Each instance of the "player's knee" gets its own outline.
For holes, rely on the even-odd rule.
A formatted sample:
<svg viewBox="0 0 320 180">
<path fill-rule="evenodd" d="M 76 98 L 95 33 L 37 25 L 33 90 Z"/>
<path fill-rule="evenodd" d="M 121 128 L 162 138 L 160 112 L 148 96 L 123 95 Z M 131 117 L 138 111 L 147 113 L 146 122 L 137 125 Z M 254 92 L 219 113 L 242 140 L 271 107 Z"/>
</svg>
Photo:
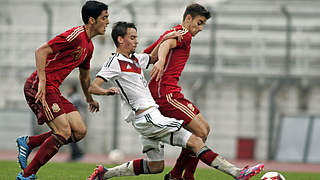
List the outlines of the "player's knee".
<svg viewBox="0 0 320 180">
<path fill-rule="evenodd" d="M 63 129 L 62 129 L 57 132 L 55 132 L 55 133 L 60 135 L 66 139 L 69 139 L 71 136 L 71 129 L 69 128 L 65 128 Z"/>
<path fill-rule="evenodd" d="M 85 127 L 82 128 L 78 130 L 79 131 L 74 132 L 74 137 L 76 142 L 82 139 L 86 136 L 87 132 L 87 128 Z"/>
<path fill-rule="evenodd" d="M 205 142 L 206 142 L 208 136 L 210 132 L 210 127 L 208 124 L 206 127 L 205 136 L 202 138 L 204 143 Z"/>
<path fill-rule="evenodd" d="M 164 161 L 150 162 L 149 160 L 148 167 L 151 174 L 155 174 L 163 172 L 164 168 Z"/>
<path fill-rule="evenodd" d="M 197 153 L 200 149 L 200 148 L 204 146 L 204 142 L 203 142 L 202 138 L 199 137 L 193 134 L 192 134 L 188 140 L 187 143 L 187 147 L 193 151 L 193 152 Z"/>
<path fill-rule="evenodd" d="M 201 128 L 201 130 L 195 133 L 195 135 L 202 139 L 203 142 L 205 142 L 209 133 L 209 131 L 210 129 L 205 128 L 207 127 L 202 127 L 204 128 Z"/>
<path fill-rule="evenodd" d="M 206 139 L 209 134 L 210 130 L 210 127 L 208 123 L 207 122 L 203 124 L 203 134 L 202 139 Z"/>
</svg>

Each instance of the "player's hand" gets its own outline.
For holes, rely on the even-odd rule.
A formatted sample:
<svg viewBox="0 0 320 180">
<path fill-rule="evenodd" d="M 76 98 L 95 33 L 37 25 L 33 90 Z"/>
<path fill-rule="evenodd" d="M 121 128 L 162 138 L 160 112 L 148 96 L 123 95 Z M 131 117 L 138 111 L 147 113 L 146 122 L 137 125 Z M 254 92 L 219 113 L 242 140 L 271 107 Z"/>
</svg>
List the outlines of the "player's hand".
<svg viewBox="0 0 320 180">
<path fill-rule="evenodd" d="M 119 92 L 118 88 L 114 87 L 112 87 L 108 89 L 105 95 L 109 96 L 110 95 L 120 94 L 119 93 Z"/>
<path fill-rule="evenodd" d="M 89 111 L 93 113 L 94 112 L 98 112 L 99 110 L 99 103 L 97 101 L 93 100 L 88 102 L 89 106 L 89 108 L 88 106 Z"/>
<path fill-rule="evenodd" d="M 156 78 L 156 81 L 159 81 L 161 76 L 162 76 L 164 68 L 164 61 L 160 61 L 160 60 L 156 62 L 153 67 L 150 73 L 151 76 L 151 80 L 155 78 Z"/>
<path fill-rule="evenodd" d="M 48 119 L 49 120 L 53 120 L 54 118 L 53 114 L 52 114 L 48 105 L 46 101 L 46 81 L 39 81 L 37 94 L 36 95 L 35 97 L 36 99 L 35 103 L 38 103 L 40 101 L 43 107 L 45 113 Z"/>
<path fill-rule="evenodd" d="M 45 101 L 46 93 L 46 82 L 44 81 L 39 81 L 38 88 L 38 90 L 36 96 L 35 95 L 36 101 L 34 102 L 38 103 L 38 101 L 43 102 Z"/>
<path fill-rule="evenodd" d="M 163 39 L 165 40 L 170 39 L 177 39 L 180 43 L 183 38 L 182 34 L 179 32 L 175 30 L 165 35 Z"/>
</svg>

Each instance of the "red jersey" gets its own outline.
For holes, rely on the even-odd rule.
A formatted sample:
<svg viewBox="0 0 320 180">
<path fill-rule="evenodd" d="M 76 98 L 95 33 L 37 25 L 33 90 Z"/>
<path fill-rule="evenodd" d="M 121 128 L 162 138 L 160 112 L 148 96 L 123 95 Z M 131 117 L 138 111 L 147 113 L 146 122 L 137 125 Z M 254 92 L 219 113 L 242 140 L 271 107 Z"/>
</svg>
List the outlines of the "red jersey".
<svg viewBox="0 0 320 180">
<path fill-rule="evenodd" d="M 46 65 L 45 69 L 46 75 L 46 85 L 47 89 L 54 89 L 60 94 L 59 87 L 63 81 L 71 72 L 71 71 L 77 67 L 88 69 L 90 68 L 90 61 L 94 48 L 91 39 L 87 35 L 84 26 L 78 26 L 66 31 L 52 39 L 48 43 L 53 50 L 53 53 L 49 55 L 46 60 Z M 28 78 L 29 81 L 33 81 L 34 85 L 32 86 L 36 88 L 39 80 L 37 76 L 37 70 Z"/>
<path fill-rule="evenodd" d="M 159 81 L 155 81 L 155 78 L 149 82 L 149 88 L 154 98 L 158 98 L 165 97 L 166 94 L 174 92 L 180 92 L 181 88 L 178 84 L 181 74 L 189 57 L 191 45 L 192 35 L 180 24 L 167 31 L 154 43 L 150 46 L 144 50 L 144 52 L 150 54 L 152 51 L 166 34 L 175 30 L 180 32 L 182 34 L 183 38 L 180 43 L 177 39 L 176 43 L 176 47 L 170 50 L 166 58 L 163 75 L 161 77 Z"/>
</svg>

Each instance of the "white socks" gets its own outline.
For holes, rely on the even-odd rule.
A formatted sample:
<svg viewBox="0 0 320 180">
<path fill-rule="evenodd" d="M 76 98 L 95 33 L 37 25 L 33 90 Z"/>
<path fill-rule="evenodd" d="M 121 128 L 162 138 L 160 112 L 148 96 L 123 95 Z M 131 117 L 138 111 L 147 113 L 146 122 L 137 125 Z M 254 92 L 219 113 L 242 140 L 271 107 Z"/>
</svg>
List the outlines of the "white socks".
<svg viewBox="0 0 320 180">
<path fill-rule="evenodd" d="M 213 160 L 213 161 L 211 165 L 213 167 L 234 177 L 238 177 L 240 174 L 241 169 L 238 168 L 229 162 L 219 155 Z"/>
<path fill-rule="evenodd" d="M 130 161 L 128 162 L 115 167 L 109 169 L 108 167 L 108 171 L 104 174 L 104 179 L 108 179 L 113 177 L 126 176 L 135 176 L 135 174 L 133 168 L 133 161 Z"/>
</svg>

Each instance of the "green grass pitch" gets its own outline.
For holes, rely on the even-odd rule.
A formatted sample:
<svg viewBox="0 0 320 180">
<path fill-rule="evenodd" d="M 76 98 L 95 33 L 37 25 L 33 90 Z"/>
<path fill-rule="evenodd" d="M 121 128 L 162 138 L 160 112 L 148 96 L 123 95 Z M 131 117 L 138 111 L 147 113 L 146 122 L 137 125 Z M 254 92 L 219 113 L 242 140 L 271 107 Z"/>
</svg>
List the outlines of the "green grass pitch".
<svg viewBox="0 0 320 180">
<path fill-rule="evenodd" d="M 95 167 L 95 164 L 81 163 L 58 163 L 50 162 L 40 169 L 37 175 L 37 180 L 85 180 L 91 173 Z M 17 174 L 21 171 L 17 162 L 13 161 L 0 161 L 0 180 L 11 180 L 15 179 Z M 200 180 L 231 180 L 234 179 L 216 170 L 209 168 L 198 168 L 196 172 L 195 179 Z M 287 180 L 320 180 L 320 173 L 305 173 L 285 172 L 281 172 Z M 168 166 L 163 173 L 154 175 L 142 175 L 134 177 L 126 177 L 112 178 L 118 180 L 125 180 L 129 179 L 138 180 L 163 180 L 164 174 L 170 170 Z M 257 176 L 251 179 L 253 180 L 259 180 L 262 175 L 261 173 Z M 112 167 L 112 165 L 107 165 L 107 167 Z"/>
</svg>

